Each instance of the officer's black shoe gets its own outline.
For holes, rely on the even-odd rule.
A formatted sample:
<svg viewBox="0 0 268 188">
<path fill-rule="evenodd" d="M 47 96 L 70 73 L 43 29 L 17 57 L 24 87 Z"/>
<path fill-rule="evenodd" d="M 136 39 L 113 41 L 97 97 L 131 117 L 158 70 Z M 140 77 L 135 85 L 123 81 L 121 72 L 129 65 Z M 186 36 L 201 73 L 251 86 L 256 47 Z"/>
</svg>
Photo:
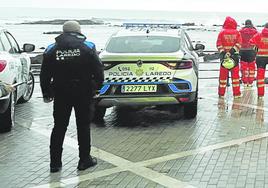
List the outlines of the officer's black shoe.
<svg viewBox="0 0 268 188">
<path fill-rule="evenodd" d="M 96 165 L 97 163 L 97 159 L 93 157 L 90 156 L 88 159 L 84 160 L 79 160 L 78 166 L 77 169 L 80 170 L 85 170 Z"/>
<path fill-rule="evenodd" d="M 103 126 L 105 122 L 103 118 L 98 118 L 94 117 L 92 120 L 92 124 L 93 123 L 97 125 L 103 124 Z"/>
<path fill-rule="evenodd" d="M 50 167 L 50 172 L 53 173 L 59 172 L 62 168 L 62 166 L 52 166 L 54 167 Z"/>
<path fill-rule="evenodd" d="M 105 127 L 105 122 L 106 121 L 102 120 L 95 121 L 97 120 L 91 122 L 93 123 L 98 127 Z"/>
<path fill-rule="evenodd" d="M 0 129 L 0 133 L 6 133 L 11 131 L 11 126 L 9 127 L 4 127 Z"/>
<path fill-rule="evenodd" d="M 53 173 L 59 172 L 62 168 L 62 163 L 61 162 L 53 163 L 53 161 L 50 165 L 50 172 Z"/>
</svg>

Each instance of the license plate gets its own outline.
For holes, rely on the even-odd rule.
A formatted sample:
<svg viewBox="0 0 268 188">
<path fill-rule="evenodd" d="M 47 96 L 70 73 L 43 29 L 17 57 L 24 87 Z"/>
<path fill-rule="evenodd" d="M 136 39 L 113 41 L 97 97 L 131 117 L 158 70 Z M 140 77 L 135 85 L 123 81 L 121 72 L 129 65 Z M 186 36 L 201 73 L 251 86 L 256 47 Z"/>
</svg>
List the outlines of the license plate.
<svg viewBox="0 0 268 188">
<path fill-rule="evenodd" d="M 140 93 L 152 92 L 156 92 L 157 90 L 157 85 L 122 85 L 121 90 L 122 93 L 138 93 L 142 92 Z"/>
</svg>

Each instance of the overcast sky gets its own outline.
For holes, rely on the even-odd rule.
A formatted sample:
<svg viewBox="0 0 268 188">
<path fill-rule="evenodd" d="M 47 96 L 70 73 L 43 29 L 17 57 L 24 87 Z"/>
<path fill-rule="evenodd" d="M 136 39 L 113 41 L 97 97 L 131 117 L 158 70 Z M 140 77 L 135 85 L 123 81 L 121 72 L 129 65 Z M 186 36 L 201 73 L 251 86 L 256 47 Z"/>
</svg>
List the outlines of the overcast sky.
<svg viewBox="0 0 268 188">
<path fill-rule="evenodd" d="M 235 12 L 267 12 L 268 8 L 268 0 L 253 0 L 255 1 L 247 0 L 1 0 L 0 7 L 26 7 L 61 8 L 71 8 L 94 9 L 123 9 L 146 10 L 170 10 L 177 11 L 175 10 L 196 11 L 212 11 Z"/>
</svg>

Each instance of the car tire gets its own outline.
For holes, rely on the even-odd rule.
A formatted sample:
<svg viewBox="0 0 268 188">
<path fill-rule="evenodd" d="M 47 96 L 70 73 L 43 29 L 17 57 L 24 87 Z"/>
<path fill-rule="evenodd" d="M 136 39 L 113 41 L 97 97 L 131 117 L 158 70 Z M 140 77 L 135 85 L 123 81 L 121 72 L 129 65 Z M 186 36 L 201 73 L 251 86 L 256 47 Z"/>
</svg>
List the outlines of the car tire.
<svg viewBox="0 0 268 188">
<path fill-rule="evenodd" d="M 198 91 L 199 91 L 198 87 L 198 83 L 197 82 L 196 94 L 194 102 L 188 103 L 187 102 L 184 106 L 184 117 L 187 119 L 191 119 L 195 118 L 197 114 L 198 98 Z"/>
<path fill-rule="evenodd" d="M 183 110 L 184 114 L 184 117 L 187 119 L 192 119 L 196 117 L 197 113 L 197 107 L 198 101 L 196 98 L 194 102 L 184 104 L 184 112 Z"/>
<path fill-rule="evenodd" d="M 33 73 L 31 72 L 30 72 L 28 77 L 27 84 L 25 92 L 22 96 L 18 101 L 18 103 L 24 103 L 30 100 L 32 96 L 34 90 L 34 86 L 35 82 Z"/>
<path fill-rule="evenodd" d="M 129 106 L 117 106 L 114 111 L 115 111 L 115 116 L 117 119 L 118 120 L 122 121 L 122 122 L 126 121 L 127 122 L 131 121 L 133 118 L 133 114 L 134 114 L 141 109 L 144 109 L 142 108 L 137 108 Z"/>
<path fill-rule="evenodd" d="M 16 96 L 16 92 L 14 92 L 10 94 L 9 105 L 6 111 L 5 112 L 0 114 L 0 123 L 1 121 L 0 129 L 0 133 L 3 133 L 11 131 L 12 126 L 14 126 L 15 122 L 15 110 Z"/>
<path fill-rule="evenodd" d="M 105 107 L 95 106 L 95 109 L 93 118 L 92 122 L 95 123 L 103 123 L 104 121 L 104 117 L 106 112 L 106 108 Z"/>
</svg>

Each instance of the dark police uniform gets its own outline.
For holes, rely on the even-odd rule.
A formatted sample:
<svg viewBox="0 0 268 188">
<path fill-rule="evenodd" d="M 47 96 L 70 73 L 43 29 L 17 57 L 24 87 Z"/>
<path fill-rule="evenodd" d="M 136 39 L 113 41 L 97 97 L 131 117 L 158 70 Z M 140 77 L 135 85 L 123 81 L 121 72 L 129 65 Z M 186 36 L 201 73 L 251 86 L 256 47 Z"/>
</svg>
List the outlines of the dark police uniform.
<svg viewBox="0 0 268 188">
<path fill-rule="evenodd" d="M 103 66 L 96 52 L 95 45 L 91 42 L 86 41 L 86 37 L 80 33 L 74 32 L 65 32 L 56 38 L 56 43 L 48 46 L 43 56 L 44 57 L 41 69 L 40 78 L 40 83 L 44 99 L 54 99 L 54 109 L 53 113 L 54 119 L 54 127 L 51 135 L 50 152 L 51 159 L 50 168 L 63 166 L 61 160 L 63 142 L 66 130 L 69 123 L 71 112 L 74 107 L 76 119 L 80 162 L 88 160 L 90 156 L 90 124 L 93 113 L 93 97 L 102 84 L 104 79 Z"/>
</svg>

